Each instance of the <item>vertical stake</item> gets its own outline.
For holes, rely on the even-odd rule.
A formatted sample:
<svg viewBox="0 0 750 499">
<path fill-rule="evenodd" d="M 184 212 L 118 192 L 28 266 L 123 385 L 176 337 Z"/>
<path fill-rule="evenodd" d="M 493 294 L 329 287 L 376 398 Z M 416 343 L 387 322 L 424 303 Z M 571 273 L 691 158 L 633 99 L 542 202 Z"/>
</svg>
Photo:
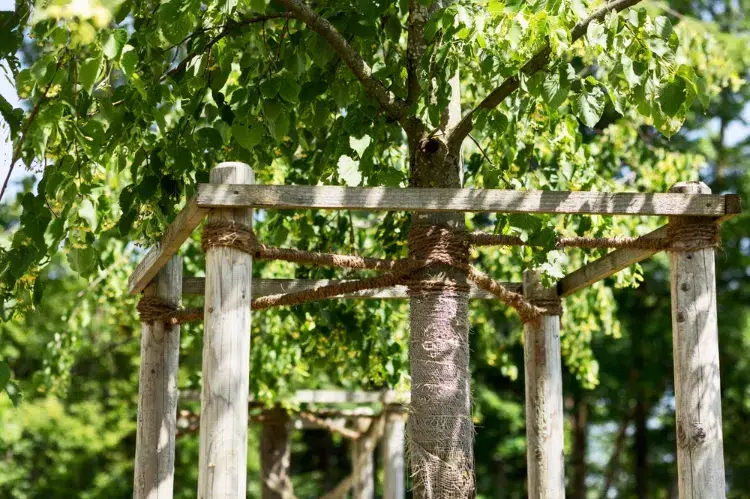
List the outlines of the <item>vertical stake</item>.
<svg viewBox="0 0 750 499">
<path fill-rule="evenodd" d="M 565 497 L 563 424 L 562 376 L 560 344 L 560 317 L 556 315 L 544 315 L 537 319 L 524 324 L 524 352 L 525 374 L 528 486 L 528 497 L 538 499 L 561 499 Z M 526 270 L 523 275 L 523 287 L 524 295 L 529 301 L 557 299 L 556 289 L 543 289 L 538 271 Z"/>
<path fill-rule="evenodd" d="M 395 408 L 400 406 L 385 407 L 388 412 L 385 426 L 382 449 L 383 455 L 384 481 L 383 485 L 384 489 L 383 497 L 390 499 L 404 499 L 406 486 L 405 483 L 405 464 L 404 453 L 405 421 L 406 415 Z"/>
<path fill-rule="evenodd" d="M 157 498 L 171 498 L 173 494 L 176 418 L 178 391 L 177 386 L 178 378 L 180 335 L 180 326 L 161 323 L 141 323 L 141 341 L 136 449 L 134 472 L 134 499 Z M 144 296 L 156 296 L 175 306 L 179 306 L 182 292 L 182 256 L 174 255 L 165 265 L 154 280 L 144 291 Z"/>
<path fill-rule="evenodd" d="M 246 497 L 248 404 L 249 392 L 252 257 L 241 250 L 229 247 L 215 246 L 206 250 L 206 268 L 202 365 L 203 381 L 201 395 L 200 441 L 198 499 L 216 498 L 237 499 Z M 254 173 L 247 164 L 235 162 L 220 163 L 211 171 L 210 182 L 214 184 L 254 184 Z M 253 210 L 246 208 L 212 210 L 208 216 L 208 222 L 231 221 L 250 227 L 252 223 Z"/>
<path fill-rule="evenodd" d="M 717 317 L 714 254 L 713 248 L 683 251 L 673 249 L 669 253 L 671 276 L 671 293 L 677 445 L 679 498 L 710 497 L 725 497 L 725 490 Z M 710 188 L 702 182 L 680 182 L 671 187 L 669 192 L 697 194 L 710 194 Z M 686 217 L 674 216 L 669 218 L 669 224 L 673 226 L 706 221 L 703 217 Z"/>
<path fill-rule="evenodd" d="M 377 443 L 374 437 L 368 438 L 363 436 L 359 439 L 351 441 L 351 457 L 354 479 L 352 489 L 352 499 L 374 499 L 374 467 L 373 452 Z M 358 431 L 363 434 L 368 432 L 369 426 L 379 424 L 378 420 L 363 418 L 358 418 L 356 426 Z"/>
</svg>

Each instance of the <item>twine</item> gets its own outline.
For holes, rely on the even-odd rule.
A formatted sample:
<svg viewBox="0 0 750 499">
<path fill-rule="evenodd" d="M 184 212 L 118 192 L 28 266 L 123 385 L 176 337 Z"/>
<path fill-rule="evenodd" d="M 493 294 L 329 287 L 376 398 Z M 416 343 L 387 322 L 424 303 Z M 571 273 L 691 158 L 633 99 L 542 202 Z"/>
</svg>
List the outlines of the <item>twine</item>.
<svg viewBox="0 0 750 499">
<path fill-rule="evenodd" d="M 560 315 L 563 307 L 559 304 L 527 300 L 523 295 L 509 290 L 498 282 L 469 264 L 469 251 L 471 246 L 513 245 L 527 245 L 520 237 L 476 232 L 454 231 L 443 227 L 414 225 L 409 230 L 409 257 L 404 259 L 385 259 L 266 246 L 258 241 L 252 228 L 229 221 L 207 223 L 203 231 L 202 246 L 204 252 L 215 246 L 231 247 L 249 254 L 258 259 L 277 260 L 321 266 L 387 272 L 381 275 L 293 292 L 266 296 L 251 300 L 252 310 L 263 310 L 271 307 L 296 305 L 366 290 L 390 287 L 400 284 L 408 286 L 411 298 L 426 294 L 465 293 L 469 290 L 468 281 L 488 292 L 517 311 L 524 323 L 544 315 Z M 720 246 L 719 226 L 713 220 L 681 224 L 668 224 L 666 238 L 631 237 L 569 237 L 556 239 L 556 247 L 640 249 L 678 251 L 692 251 Z M 161 322 L 174 325 L 200 320 L 203 316 L 203 309 L 177 307 L 155 296 L 141 298 L 137 308 L 142 322 L 149 323 Z M 453 279 L 436 279 L 421 272 L 426 268 L 441 267 L 460 270 L 467 282 L 459 282 Z"/>
</svg>

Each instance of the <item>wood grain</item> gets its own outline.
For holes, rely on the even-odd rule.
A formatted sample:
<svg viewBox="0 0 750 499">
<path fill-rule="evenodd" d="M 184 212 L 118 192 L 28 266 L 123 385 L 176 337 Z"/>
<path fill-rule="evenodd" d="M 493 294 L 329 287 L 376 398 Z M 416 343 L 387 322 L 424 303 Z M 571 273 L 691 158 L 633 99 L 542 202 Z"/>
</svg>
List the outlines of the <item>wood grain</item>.
<svg viewBox="0 0 750 499">
<path fill-rule="evenodd" d="M 209 210 L 198 206 L 195 198 L 191 198 L 172 223 L 167 228 L 160 242 L 149 250 L 129 277 L 128 284 L 128 293 L 137 294 L 143 291 L 160 270 L 179 249 L 184 242 L 200 223 Z"/>
<path fill-rule="evenodd" d="M 329 186 L 241 185 L 223 185 L 201 184 L 198 189 L 197 204 L 202 208 L 250 207 L 272 209 L 318 209 L 378 211 L 478 212 L 625 215 L 687 215 L 720 217 L 726 215 L 727 203 L 724 195 L 665 193 L 629 193 L 495 190 L 491 189 L 434 188 L 412 189 L 377 187 L 368 188 Z M 730 209 L 736 209 L 734 202 L 729 202 Z"/>
<path fill-rule="evenodd" d="M 202 365 L 203 380 L 201 399 L 198 498 L 245 499 L 247 492 L 247 435 L 248 415 L 251 317 L 250 313 L 252 256 L 233 247 L 215 246 L 206 251 L 206 268 Z M 241 163 L 221 163 L 211 171 L 211 182 L 241 183 L 254 181 L 253 173 L 249 166 Z M 252 226 L 252 209 L 241 208 L 210 211 L 209 221 L 233 221 Z"/>
<path fill-rule="evenodd" d="M 558 292 L 561 297 L 566 297 L 616 273 L 634 264 L 649 258 L 660 251 L 651 249 L 617 249 L 598 259 L 591 262 L 563 277 L 558 283 Z M 667 238 L 667 226 L 663 226 L 643 236 L 645 238 Z"/>
<path fill-rule="evenodd" d="M 718 336 L 717 320 L 714 249 L 707 248 L 694 251 L 670 251 L 671 290 L 677 455 L 679 498 L 726 497 L 723 446 Z M 697 182 L 678 183 L 670 190 L 693 193 L 711 191 L 705 184 Z M 697 223 L 700 219 L 685 217 L 672 217 L 669 224 Z"/>
<path fill-rule="evenodd" d="M 135 462 L 134 467 L 134 499 L 146 499 L 171 498 L 173 494 L 174 477 L 176 416 L 177 411 L 180 326 L 160 323 L 141 323 L 141 341 Z M 171 257 L 145 292 L 146 296 L 157 296 L 175 306 L 180 305 L 182 282 L 182 258 L 176 255 Z"/>
<path fill-rule="evenodd" d="M 547 315 L 524 324 L 524 350 L 527 446 L 528 497 L 542 499 L 564 499 L 565 493 L 563 422 L 564 418 L 562 376 L 560 341 L 560 317 Z M 552 299 L 556 297 L 556 290 L 542 288 L 538 271 L 526 270 L 524 274 L 524 295 L 528 300 L 541 299 Z"/>
<path fill-rule="evenodd" d="M 406 490 L 405 471 L 406 462 L 405 459 L 405 429 L 406 419 L 404 415 L 398 414 L 388 414 L 385 424 L 382 446 L 383 464 L 383 497 L 393 499 L 404 499 Z"/>
<path fill-rule="evenodd" d="M 336 283 L 344 282 L 340 280 L 288 279 L 270 279 L 254 278 L 252 282 L 253 298 L 304 290 Z M 344 299 L 408 299 L 408 291 L 406 286 L 399 285 L 391 288 L 374 289 L 343 295 L 337 298 Z M 204 295 L 205 279 L 198 277 L 188 277 L 183 280 L 183 295 Z M 494 299 L 493 295 L 472 285 L 470 292 L 470 299 Z M 519 283 L 500 283 L 511 291 L 522 293 L 522 285 Z"/>
</svg>

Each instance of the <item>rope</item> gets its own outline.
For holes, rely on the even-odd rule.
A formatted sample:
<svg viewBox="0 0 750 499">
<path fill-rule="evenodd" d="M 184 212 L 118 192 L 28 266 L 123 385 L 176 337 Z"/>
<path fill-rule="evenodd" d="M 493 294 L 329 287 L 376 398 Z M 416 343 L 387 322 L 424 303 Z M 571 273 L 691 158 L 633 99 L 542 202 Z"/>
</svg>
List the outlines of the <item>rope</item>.
<svg viewBox="0 0 750 499">
<path fill-rule="evenodd" d="M 395 260 L 282 248 L 270 247 L 259 242 L 251 228 L 232 222 L 223 221 L 208 223 L 203 230 L 202 246 L 204 251 L 216 246 L 231 247 L 250 254 L 255 258 L 351 269 L 386 271 L 383 275 L 328 285 L 306 290 L 260 297 L 251 301 L 252 310 L 263 310 L 271 307 L 295 305 L 361 291 L 389 287 L 400 284 L 408 285 L 410 297 L 427 293 L 468 292 L 469 284 L 448 279 L 439 280 L 418 274 L 424 269 L 439 266 L 461 270 L 467 281 L 488 292 L 517 311 L 524 323 L 544 315 L 561 315 L 562 307 L 559 300 L 529 301 L 521 294 L 509 290 L 487 275 L 469 264 L 469 251 L 471 246 L 513 245 L 526 245 L 519 237 L 476 232 L 453 231 L 444 227 L 430 226 L 411 226 L 409 233 L 409 258 Z M 689 251 L 720 246 L 719 226 L 712 220 L 667 226 L 667 238 L 627 237 L 611 237 L 607 238 L 581 237 L 557 238 L 556 247 L 644 249 L 678 251 Z M 204 316 L 201 308 L 186 309 L 172 305 L 159 297 L 149 296 L 141 299 L 137 307 L 142 322 L 149 323 L 161 322 L 175 325 L 199 320 Z"/>
</svg>

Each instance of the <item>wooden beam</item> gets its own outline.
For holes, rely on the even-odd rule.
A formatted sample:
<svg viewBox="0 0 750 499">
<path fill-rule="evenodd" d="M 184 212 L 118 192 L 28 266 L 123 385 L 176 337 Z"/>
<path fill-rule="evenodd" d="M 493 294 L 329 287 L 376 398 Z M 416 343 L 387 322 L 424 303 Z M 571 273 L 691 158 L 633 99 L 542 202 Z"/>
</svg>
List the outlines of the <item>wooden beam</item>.
<svg viewBox="0 0 750 499">
<path fill-rule="evenodd" d="M 683 215 L 723 217 L 728 209 L 737 209 L 734 197 L 728 202 L 725 195 L 663 193 L 629 193 L 542 191 L 523 191 L 483 189 L 437 188 L 411 189 L 376 187 L 369 188 L 328 186 L 240 185 L 223 185 L 201 184 L 198 189 L 197 204 L 202 208 L 250 207 L 272 209 L 317 209 L 379 211 L 485 212 L 622 215 Z"/>
<path fill-rule="evenodd" d="M 625 268 L 648 258 L 661 250 L 651 249 L 619 249 L 609 253 L 603 257 L 591 262 L 562 278 L 558 283 L 558 292 L 561 297 L 568 296 L 616 273 Z M 667 238 L 667 227 L 663 226 L 643 236 L 645 238 Z"/>
<path fill-rule="evenodd" d="M 191 198 L 175 219 L 167 228 L 161 241 L 150 249 L 144 257 L 138 264 L 128 280 L 128 293 L 137 294 L 144 290 L 149 283 L 153 280 L 161 269 L 200 223 L 210 209 L 197 206 L 196 198 Z"/>
<path fill-rule="evenodd" d="M 271 295 L 299 291 L 341 282 L 341 280 L 289 279 L 267 279 L 253 278 L 252 283 L 253 298 Z M 408 293 L 407 286 L 398 285 L 390 288 L 367 290 L 350 294 L 342 295 L 340 299 L 408 299 Z M 183 282 L 183 295 L 204 295 L 205 278 L 195 277 L 186 277 Z M 493 295 L 472 285 L 470 292 L 470 299 L 494 299 Z M 518 283 L 502 283 L 503 286 L 510 290 L 518 293 L 522 293 L 522 285 Z"/>
<path fill-rule="evenodd" d="M 395 404 L 399 403 L 404 404 L 408 404 L 410 398 L 409 393 L 402 393 L 392 390 L 368 392 L 364 391 L 330 390 L 299 390 L 290 400 L 291 402 L 302 403 L 335 404 L 346 403 L 361 404 L 374 403 Z"/>
</svg>

